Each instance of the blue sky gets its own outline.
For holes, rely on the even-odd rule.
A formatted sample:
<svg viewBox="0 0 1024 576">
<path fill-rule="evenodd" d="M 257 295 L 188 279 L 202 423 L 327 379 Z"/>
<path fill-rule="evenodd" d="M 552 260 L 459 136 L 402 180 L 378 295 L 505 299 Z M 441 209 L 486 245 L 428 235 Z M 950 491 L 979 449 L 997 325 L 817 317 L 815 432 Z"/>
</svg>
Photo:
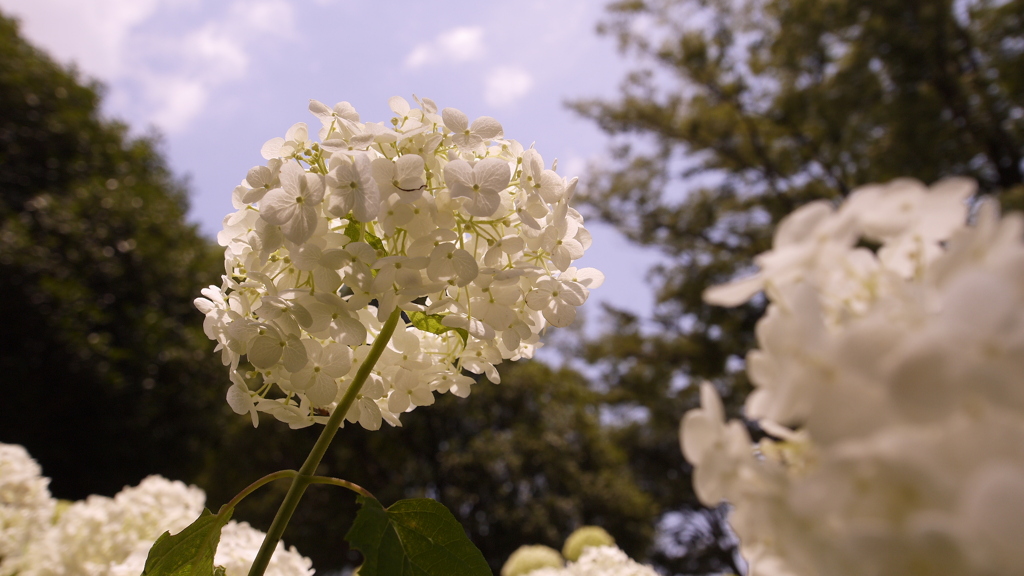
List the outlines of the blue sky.
<svg viewBox="0 0 1024 576">
<path fill-rule="evenodd" d="M 164 150 L 175 173 L 190 178 L 192 218 L 211 237 L 230 208 L 230 192 L 252 166 L 263 162 L 259 149 L 266 140 L 283 134 L 294 122 L 315 120 L 306 110 L 311 97 L 331 105 L 342 100 L 352 103 L 365 121 L 383 121 L 390 117 L 387 100 L 392 95 L 432 97 L 440 107 L 456 107 L 471 117 L 490 115 L 502 122 L 506 136 L 537 147 L 548 163 L 556 157 L 561 175 L 582 175 L 588 162 L 601 162 L 609 140 L 590 122 L 576 117 L 563 103 L 574 98 L 613 96 L 630 63 L 616 52 L 614 40 L 594 33 L 606 2 L 599 0 L 448 1 L 444 3 L 321 0 L 0 0 L 0 9 L 21 19 L 23 35 L 64 63 L 74 62 L 81 72 L 106 84 L 105 114 L 124 120 L 139 134 L 154 126 L 164 137 Z M 596 301 L 605 301 L 647 315 L 654 299 L 643 278 L 658 256 L 632 246 L 611 229 L 591 220 L 586 225 L 594 234 L 594 246 L 578 264 L 600 268 L 608 279 L 587 304 L 592 330 L 599 316 Z"/>
</svg>

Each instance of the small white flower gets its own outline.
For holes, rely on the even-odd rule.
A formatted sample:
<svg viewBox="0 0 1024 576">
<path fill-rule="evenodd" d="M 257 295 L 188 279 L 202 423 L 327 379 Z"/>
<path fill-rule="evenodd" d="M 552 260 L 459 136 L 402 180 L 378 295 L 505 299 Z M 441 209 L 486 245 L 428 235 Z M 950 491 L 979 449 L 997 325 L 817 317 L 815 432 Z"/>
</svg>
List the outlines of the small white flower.
<svg viewBox="0 0 1024 576">
<path fill-rule="evenodd" d="M 294 373 L 291 379 L 291 387 L 298 391 L 304 392 L 314 406 L 323 406 L 335 401 L 338 391 L 337 379 L 342 377 L 350 370 L 352 357 L 351 349 L 339 343 L 331 342 L 324 346 L 315 341 L 307 339 L 302 341 L 308 360 L 304 367 Z"/>
<path fill-rule="evenodd" d="M 269 140 L 263 145 L 261 152 L 264 158 L 271 161 L 280 158 L 290 158 L 298 156 L 310 148 L 312 143 L 309 138 L 307 125 L 303 122 L 299 122 L 289 128 L 284 138 L 277 137 Z"/>
<path fill-rule="evenodd" d="M 318 208 L 324 196 L 324 185 L 321 175 L 306 173 L 294 160 L 282 165 L 280 178 L 282 187 L 270 191 L 263 198 L 260 208 L 260 216 L 269 223 L 280 227 L 285 237 L 296 244 L 301 244 L 310 238 L 318 225 Z"/>
<path fill-rule="evenodd" d="M 421 197 L 426 187 L 426 181 L 424 173 L 425 164 L 423 159 L 419 155 L 411 154 L 402 156 L 392 161 L 386 158 L 377 158 L 372 162 L 373 174 L 385 198 L 396 193 L 402 202 L 413 202 Z"/>
<path fill-rule="evenodd" d="M 506 161 L 495 158 L 488 158 L 471 165 L 465 160 L 457 159 L 448 163 L 444 170 L 445 180 L 450 189 L 453 198 L 465 197 L 470 199 L 464 206 L 467 212 L 474 216 L 487 218 L 493 216 L 501 203 L 501 193 L 509 184 L 511 177 L 511 171 Z"/>
<path fill-rule="evenodd" d="M 503 131 L 501 125 L 493 118 L 484 116 L 476 119 L 470 126 L 467 116 L 459 110 L 452 108 L 445 108 L 442 112 L 442 116 L 445 126 L 454 133 L 452 139 L 455 145 L 464 150 L 480 154 L 485 150 L 487 141 L 502 137 Z"/>
<path fill-rule="evenodd" d="M 576 307 L 581 306 L 586 300 L 588 295 L 586 289 L 574 282 L 554 278 L 547 276 L 537 281 L 534 288 L 526 295 L 526 304 L 532 309 L 541 311 L 548 322 L 557 327 L 565 327 L 569 325 L 575 320 L 576 312 Z"/>
<path fill-rule="evenodd" d="M 327 201 L 327 211 L 338 218 L 347 218 L 350 210 L 356 220 L 362 222 L 372 221 L 377 215 L 380 204 L 380 192 L 372 174 L 371 162 L 365 155 L 350 157 L 343 155 L 335 155 L 331 162 L 331 169 L 326 178 L 328 194 Z"/>
</svg>

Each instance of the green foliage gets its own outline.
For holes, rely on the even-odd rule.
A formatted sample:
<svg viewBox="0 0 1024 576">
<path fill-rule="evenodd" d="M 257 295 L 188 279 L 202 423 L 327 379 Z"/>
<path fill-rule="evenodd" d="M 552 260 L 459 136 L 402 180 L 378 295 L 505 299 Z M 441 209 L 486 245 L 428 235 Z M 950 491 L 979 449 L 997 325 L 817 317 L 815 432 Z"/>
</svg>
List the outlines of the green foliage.
<svg viewBox="0 0 1024 576">
<path fill-rule="evenodd" d="M 448 327 L 442 323 L 444 317 L 439 314 L 435 314 L 429 315 L 422 312 L 414 311 L 408 313 L 411 323 L 417 328 L 424 331 L 435 334 L 442 334 L 450 330 L 454 330 L 462 339 L 464 343 L 468 341 L 468 332 L 464 329 Z"/>
<path fill-rule="evenodd" d="M 431 499 L 402 500 L 385 509 L 377 500 L 360 496 L 358 500 L 361 507 L 345 539 L 365 557 L 359 569 L 360 576 L 490 576 L 491 572 L 483 556 L 467 537 L 463 528 L 446 507 Z"/>
<path fill-rule="evenodd" d="M 0 421 L 0 439 L 25 445 L 53 479 L 51 489 L 60 497 L 77 499 L 93 493 L 111 494 L 155 472 L 174 478 L 188 478 L 203 464 L 201 456 L 222 425 L 224 373 L 203 334 L 200 319 L 191 303 L 201 288 L 216 281 L 222 267 L 217 252 L 184 219 L 186 204 L 184 188 L 172 178 L 152 139 L 131 139 L 124 125 L 100 118 L 98 87 L 82 83 L 74 72 L 63 68 L 19 38 L 15 22 L 0 16 L 0 189 L 0 313 L 5 319 L 7 336 L 0 351 L 4 413 Z"/>
<path fill-rule="evenodd" d="M 214 567 L 214 559 L 222 529 L 230 519 L 234 509 L 227 508 L 214 515 L 206 508 L 197 520 L 177 534 L 173 535 L 165 531 L 155 542 L 149 552 L 142 576 L 223 576 L 223 567 Z"/>
<path fill-rule="evenodd" d="M 910 175 L 929 183 L 949 174 L 976 177 L 984 193 L 998 194 L 1005 207 L 1023 207 L 1024 124 L 1024 1 L 892 0 L 633 0 L 613 3 L 600 30 L 616 38 L 622 50 L 635 56 L 640 65 L 624 81 L 619 99 L 574 102 L 573 107 L 617 138 L 612 165 L 595 169 L 586 191 L 590 210 L 639 244 L 660 248 L 667 260 L 652 272 L 658 305 L 650 324 L 622 311 L 611 311 L 615 329 L 583 352 L 601 368 L 611 405 L 645 413 L 644 419 L 621 426 L 618 436 L 626 444 L 637 477 L 664 510 L 705 517 L 671 534 L 686 558 L 654 558 L 669 570 L 690 573 L 739 572 L 732 564 L 734 543 L 720 523 L 724 512 L 703 510 L 682 474 L 689 470 L 679 453 L 677 430 L 683 412 L 697 404 L 696 383 L 707 378 L 723 392 L 730 414 L 736 417 L 750 387 L 742 369 L 744 355 L 754 345 L 753 329 L 764 308 L 760 299 L 733 310 L 706 306 L 700 297 L 707 287 L 749 273 L 753 256 L 769 248 L 774 225 L 797 207 L 816 199 L 838 199 L 861 185 Z"/>
</svg>

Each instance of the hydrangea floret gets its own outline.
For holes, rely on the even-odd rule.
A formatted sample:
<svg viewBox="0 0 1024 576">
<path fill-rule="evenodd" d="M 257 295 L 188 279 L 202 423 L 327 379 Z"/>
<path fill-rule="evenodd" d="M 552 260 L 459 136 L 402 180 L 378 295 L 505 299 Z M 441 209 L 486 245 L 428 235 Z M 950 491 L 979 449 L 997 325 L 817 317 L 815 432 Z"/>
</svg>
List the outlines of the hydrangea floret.
<svg viewBox="0 0 1024 576">
<path fill-rule="evenodd" d="M 440 111 L 431 99 L 415 99 L 416 107 L 400 96 L 389 101 L 394 117 L 387 123 L 364 122 L 346 101 L 331 107 L 313 100 L 309 110 L 320 120 L 317 142 L 305 122 L 294 125 L 283 138 L 270 139 L 261 149 L 267 164 L 252 168 L 232 195 L 236 211 L 226 217 L 218 240 L 225 248 L 225 273 L 221 287 L 211 286 L 195 304 L 206 316 L 204 327 L 230 370 L 229 405 L 240 414 L 250 414 L 255 426 L 262 411 L 296 428 L 327 421 L 353 383 L 374 342 L 391 316 L 397 316 L 395 331 L 343 417 L 372 431 L 385 422 L 400 426 L 400 414 L 434 402 L 435 392 L 467 396 L 478 374 L 498 384 L 497 364 L 506 359 L 531 358 L 547 326 L 569 326 L 591 290 L 601 284 L 604 276 L 596 269 L 571 266 L 592 243 L 580 214 L 569 205 L 578 181 L 558 176 L 537 151 L 505 138 L 501 124 L 489 116 L 473 120 L 451 107 Z"/>
<path fill-rule="evenodd" d="M 702 408 L 686 413 L 681 428 L 682 451 L 695 466 L 694 487 L 704 504 L 732 503 L 731 521 L 752 575 L 1009 574 L 1024 572 L 1024 392 L 1024 219 L 1019 213 L 1001 217 L 993 199 L 976 202 L 972 226 L 966 225 L 974 181 L 949 178 L 929 188 L 911 179 L 856 189 L 839 208 L 822 201 L 801 207 L 778 226 L 772 250 L 756 258 L 761 270 L 755 276 L 707 291 L 706 301 L 736 306 L 763 289 L 770 303 L 756 331 L 759 348 L 746 357 L 747 374 L 756 387 L 745 405 L 746 416 L 757 420 L 769 436 L 754 446 L 742 422 L 726 421 L 722 403 L 711 383 L 700 387 Z"/>
</svg>

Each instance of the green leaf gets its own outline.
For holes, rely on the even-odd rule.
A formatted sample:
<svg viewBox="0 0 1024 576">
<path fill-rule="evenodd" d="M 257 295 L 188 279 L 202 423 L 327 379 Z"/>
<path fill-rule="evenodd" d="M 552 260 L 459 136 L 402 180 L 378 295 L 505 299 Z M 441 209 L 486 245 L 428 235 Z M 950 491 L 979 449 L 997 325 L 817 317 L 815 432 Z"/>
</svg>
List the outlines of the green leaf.
<svg viewBox="0 0 1024 576">
<path fill-rule="evenodd" d="M 446 507 L 431 499 L 402 500 L 385 509 L 377 500 L 360 496 L 357 499 L 361 507 L 345 539 L 364 556 L 364 563 L 359 569 L 360 576 L 493 576 L 482 554 L 469 539 L 462 527 Z"/>
<path fill-rule="evenodd" d="M 422 312 L 413 311 L 407 313 L 414 327 L 427 332 L 440 335 L 448 331 L 455 331 L 462 339 L 465 345 L 468 340 L 468 331 L 464 329 L 445 326 L 442 322 L 444 316 L 439 314 L 428 315 Z"/>
<path fill-rule="evenodd" d="M 385 249 L 381 239 L 370 232 L 366 230 L 365 235 L 365 241 L 376 250 L 381 251 L 385 251 Z"/>
<path fill-rule="evenodd" d="M 354 220 L 350 220 L 348 224 L 344 230 L 344 234 L 349 237 L 351 241 L 356 242 L 360 240 L 361 231 L 361 225 Z"/>
<path fill-rule="evenodd" d="M 431 333 L 440 335 L 447 331 L 452 330 L 452 328 L 442 324 L 443 316 L 439 314 L 435 314 L 429 315 L 425 313 L 417 311 L 413 311 L 407 313 L 413 325 L 420 330 Z"/>
<path fill-rule="evenodd" d="M 225 573 L 222 567 L 214 567 L 214 558 L 223 527 L 231 517 L 233 509 L 222 510 L 220 514 L 215 516 L 206 508 L 198 519 L 179 533 L 172 536 L 168 531 L 159 537 L 150 550 L 142 576 L 214 576 Z"/>
</svg>

